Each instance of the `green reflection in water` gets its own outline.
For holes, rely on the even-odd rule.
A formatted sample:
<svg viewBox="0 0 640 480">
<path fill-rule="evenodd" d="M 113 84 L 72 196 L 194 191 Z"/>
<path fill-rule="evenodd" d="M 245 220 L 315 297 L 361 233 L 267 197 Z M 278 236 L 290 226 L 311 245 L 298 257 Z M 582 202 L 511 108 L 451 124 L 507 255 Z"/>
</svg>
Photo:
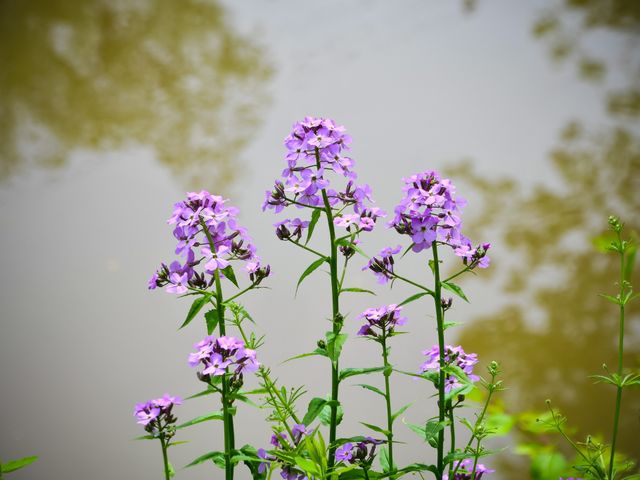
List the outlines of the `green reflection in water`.
<svg viewBox="0 0 640 480">
<path fill-rule="evenodd" d="M 232 179 L 237 157 L 258 123 L 257 111 L 267 100 L 264 87 L 270 76 L 270 69 L 263 59 L 263 52 L 253 41 L 233 31 L 228 24 L 223 10 L 215 1 L 193 0 L 94 0 L 81 2 L 65 0 L 0 0 L 0 178 L 5 178 L 28 165 L 62 166 L 72 148 L 116 148 L 131 142 L 153 145 L 160 161 L 187 183 L 215 182 L 220 185 Z"/>
<path fill-rule="evenodd" d="M 622 85 L 602 92 L 612 126 L 598 129 L 576 122 L 567 124 L 551 154 L 553 165 L 562 183 L 561 189 L 542 184 L 529 193 L 522 193 L 514 179 L 489 179 L 474 171 L 467 162 L 447 171 L 452 177 L 464 179 L 481 194 L 484 202 L 483 215 L 468 227 L 474 238 L 492 241 L 517 261 L 507 267 L 496 262 L 495 269 L 508 269 L 507 278 L 501 286 L 506 305 L 497 312 L 473 319 L 462 329 L 459 340 L 467 349 L 478 352 L 485 361 L 496 359 L 503 362 L 508 390 L 505 394 L 509 411 L 544 411 L 544 399 L 549 398 L 569 417 L 569 424 L 578 428 L 577 437 L 584 438 L 587 433 L 600 434 L 610 441 L 615 391 L 607 386 L 593 384 L 588 375 L 602 373 L 603 362 L 616 370 L 618 310 L 597 295 L 617 291 L 613 284 L 619 276 L 616 256 L 597 253 L 589 241 L 605 232 L 607 215 L 618 214 L 626 221 L 628 231 L 640 232 L 640 55 L 640 3 L 632 0 L 563 0 L 547 10 L 534 24 L 533 34 L 546 43 L 553 60 L 573 63 L 582 80 L 604 85 L 607 75 L 616 74 Z M 640 462 L 640 391 L 629 389 L 624 394 L 619 450 Z M 640 370 L 640 301 L 628 309 L 625 367 Z M 623 48 L 602 58 L 590 50 L 591 34 L 602 29 L 625 40 Z M 501 470 L 507 478 L 521 478 L 526 465 L 511 453 L 501 457 Z M 631 283 L 640 289 L 640 268 L 636 267 Z M 561 443 L 560 439 L 548 438 L 542 440 Z"/>
</svg>

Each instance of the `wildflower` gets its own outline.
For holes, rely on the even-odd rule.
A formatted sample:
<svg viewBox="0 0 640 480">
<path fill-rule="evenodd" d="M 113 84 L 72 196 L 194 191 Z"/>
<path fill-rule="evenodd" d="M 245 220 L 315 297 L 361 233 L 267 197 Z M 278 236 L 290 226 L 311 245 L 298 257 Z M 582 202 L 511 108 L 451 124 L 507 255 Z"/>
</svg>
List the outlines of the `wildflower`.
<svg viewBox="0 0 640 480">
<path fill-rule="evenodd" d="M 134 411 L 134 415 L 137 419 L 137 423 L 143 425 L 148 433 L 157 437 L 162 434 L 170 438 L 175 432 L 173 425 L 177 421 L 176 417 L 172 414 L 172 410 L 175 405 L 179 405 L 183 402 L 180 397 L 176 397 L 166 394 L 162 397 L 147 401 L 147 402 L 136 404 Z"/>
<path fill-rule="evenodd" d="M 480 380 L 478 376 L 473 374 L 473 367 L 479 362 L 475 353 L 466 354 L 460 345 L 455 347 L 448 345 L 445 346 L 444 361 L 445 366 L 453 365 L 461 369 L 471 381 L 475 381 Z M 421 365 L 420 370 L 423 373 L 431 371 L 435 372 L 439 371 L 440 367 L 439 359 L 440 353 L 438 345 L 435 345 L 429 350 L 422 351 L 423 355 L 427 356 L 427 360 Z M 452 374 L 445 375 L 445 392 L 448 393 L 453 389 L 463 386 L 459 378 Z"/>
<path fill-rule="evenodd" d="M 348 462 L 351 464 L 359 464 L 369 469 L 375 456 L 375 451 L 377 446 L 385 442 L 371 437 L 365 437 L 365 439 L 356 443 L 348 442 L 337 449 L 335 453 L 335 458 L 337 462 Z"/>
<path fill-rule="evenodd" d="M 378 337 L 376 330 L 382 332 L 385 336 L 393 333 L 395 327 L 406 324 L 406 318 L 399 316 L 402 308 L 393 303 L 379 308 L 370 308 L 364 311 L 358 318 L 364 318 L 367 322 L 358 330 L 358 335 L 367 336 L 374 338 Z"/>
<path fill-rule="evenodd" d="M 378 280 L 378 283 L 383 284 L 387 283 L 389 279 L 393 279 L 393 269 L 394 261 L 393 256 L 401 251 L 401 247 L 399 244 L 396 248 L 388 247 L 384 248 L 377 256 L 372 258 L 362 270 L 366 270 L 369 269 L 373 271 Z"/>
<path fill-rule="evenodd" d="M 474 462 L 472 459 L 464 459 L 458 463 L 457 467 L 458 469 L 454 476 L 452 480 L 472 480 L 472 478 L 476 480 L 481 480 L 486 472 L 486 474 L 495 472 L 495 470 L 487 468 L 482 464 L 477 463 L 475 466 L 475 476 L 473 476 Z M 444 473 L 443 480 L 448 480 L 448 475 Z"/>
<path fill-rule="evenodd" d="M 430 248 L 435 241 L 448 245 L 453 249 L 456 255 L 462 258 L 465 265 L 470 269 L 477 268 L 487 268 L 490 261 L 486 254 L 491 244 L 482 244 L 474 248 L 470 240 L 461 233 L 462 224 L 461 217 L 461 212 L 466 203 L 464 199 L 456 197 L 455 193 L 456 189 L 449 179 L 442 179 L 436 171 L 426 171 L 414 175 L 404 180 L 403 192 L 404 196 L 394 210 L 395 216 L 388 226 L 395 228 L 398 233 L 410 236 L 412 241 L 412 251 L 417 252 Z"/>
<path fill-rule="evenodd" d="M 225 277 L 224 271 L 235 261 L 243 261 L 249 264 L 259 264 L 259 259 L 256 254 L 256 249 L 246 229 L 240 226 L 237 221 L 238 209 L 227 205 L 228 200 L 205 191 L 187 193 L 186 200 L 176 203 L 172 215 L 168 220 L 169 224 L 174 226 L 173 234 L 177 241 L 175 253 L 184 258 L 184 263 L 175 260 L 168 267 L 164 264 L 155 272 L 149 281 L 149 289 L 165 286 L 168 293 L 185 294 L 190 288 L 207 289 L 213 285 L 216 274 Z M 253 283 L 257 283 L 270 274 L 269 266 L 261 267 L 260 274 L 255 266 L 247 271 Z"/>
<path fill-rule="evenodd" d="M 201 364 L 205 368 L 200 372 L 200 376 L 204 381 L 209 381 L 210 377 L 223 376 L 229 369 L 234 369 L 233 374 L 234 379 L 240 379 L 240 385 L 243 372 L 250 373 L 256 371 L 261 364 L 257 361 L 255 350 L 246 348 L 243 341 L 231 336 L 224 336 L 216 338 L 215 336 L 209 336 L 194 345 L 197 351 L 189 354 L 188 362 L 190 366 L 195 367 Z"/>
</svg>

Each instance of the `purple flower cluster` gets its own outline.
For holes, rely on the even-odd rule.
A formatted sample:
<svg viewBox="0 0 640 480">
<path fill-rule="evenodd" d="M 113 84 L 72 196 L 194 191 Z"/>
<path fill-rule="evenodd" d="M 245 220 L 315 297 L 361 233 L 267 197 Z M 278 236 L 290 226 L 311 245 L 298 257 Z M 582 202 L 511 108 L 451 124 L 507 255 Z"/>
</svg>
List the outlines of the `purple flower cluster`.
<svg viewBox="0 0 640 480">
<path fill-rule="evenodd" d="M 395 215 L 389 226 L 394 227 L 398 233 L 409 235 L 412 241 L 412 251 L 417 252 L 430 248 L 434 240 L 452 246 L 456 255 L 462 258 L 465 264 L 470 268 L 485 268 L 489 266 L 490 259 L 485 254 L 490 247 L 488 243 L 473 247 L 471 241 L 461 233 L 461 211 L 466 203 L 464 199 L 455 197 L 455 187 L 449 179 L 442 179 L 436 171 L 427 171 L 413 175 L 409 178 L 404 180 L 403 192 L 404 196 L 394 210 Z"/>
<path fill-rule="evenodd" d="M 475 476 L 472 477 L 473 473 L 473 467 L 474 461 L 471 459 L 465 459 L 460 462 L 459 461 L 458 470 L 455 474 L 452 480 L 472 480 L 473 477 L 476 480 L 481 480 L 486 472 L 486 474 L 495 472 L 495 469 L 490 469 L 486 467 L 482 464 L 476 464 L 475 469 Z M 448 480 L 448 474 L 443 474 L 443 480 Z"/>
<path fill-rule="evenodd" d="M 393 256 L 401 251 L 401 247 L 399 244 L 396 248 L 388 247 L 384 248 L 378 255 L 370 259 L 370 261 L 362 269 L 363 271 L 369 269 L 373 272 L 380 284 L 386 284 L 389 280 L 393 279 L 393 271 L 394 261 Z"/>
<path fill-rule="evenodd" d="M 304 424 L 296 424 L 291 428 L 292 438 L 292 442 L 289 441 L 287 433 L 283 431 L 279 432 L 273 434 L 270 441 L 274 448 L 280 450 L 290 450 L 295 448 L 299 444 L 303 437 L 312 433 Z M 295 469 L 293 465 L 282 463 L 280 466 L 281 470 L 280 474 L 283 479 L 288 480 L 308 480 L 305 474 Z M 261 448 L 257 452 L 258 457 L 264 460 L 258 467 L 258 471 L 261 475 L 266 471 L 270 462 L 278 461 L 277 457 L 272 455 L 268 455 L 265 449 Z"/>
<path fill-rule="evenodd" d="M 480 380 L 478 376 L 473 374 L 473 368 L 478 362 L 477 354 L 474 353 L 466 354 L 461 346 L 452 347 L 446 344 L 445 349 L 444 358 L 445 366 L 457 366 L 464 372 L 471 381 L 475 381 Z M 422 373 L 431 371 L 438 372 L 440 368 L 439 358 L 440 352 L 438 345 L 435 345 L 429 350 L 422 351 L 423 355 L 427 356 L 427 360 L 421 365 L 420 370 Z M 463 386 L 455 375 L 450 374 L 445 376 L 445 392 L 448 393 L 453 389 Z"/>
<path fill-rule="evenodd" d="M 401 317 L 400 315 L 402 308 L 393 303 L 379 308 L 370 308 L 364 311 L 358 318 L 363 318 L 367 321 L 359 330 L 357 335 L 373 337 L 377 339 L 379 335 L 376 331 L 384 332 L 385 336 L 393 333 L 395 327 L 406 324 L 406 317 Z"/>
<path fill-rule="evenodd" d="M 217 338 L 213 336 L 208 336 L 193 346 L 198 350 L 189 354 L 188 362 L 190 366 L 194 367 L 201 364 L 205 367 L 199 374 L 200 378 L 207 381 L 211 376 L 223 376 L 228 369 L 235 368 L 234 373 L 234 377 L 239 378 L 245 372 L 249 373 L 257 370 L 260 365 L 256 358 L 256 351 L 246 348 L 243 341 L 231 336 L 223 336 Z"/>
<path fill-rule="evenodd" d="M 375 456 L 375 452 L 377 445 L 384 443 L 384 441 L 374 439 L 371 437 L 365 437 L 365 439 L 359 442 L 347 442 L 336 450 L 335 455 L 336 462 L 348 462 L 352 464 L 360 464 L 371 465 Z"/>
<path fill-rule="evenodd" d="M 136 404 L 134 411 L 134 415 L 137 419 L 137 423 L 143 425 L 146 431 L 156 436 L 165 431 L 167 427 L 175 423 L 177 419 L 172 413 L 172 410 L 175 405 L 179 405 L 183 402 L 180 397 L 174 397 L 166 393 L 163 397 Z"/>
<path fill-rule="evenodd" d="M 225 205 L 227 200 L 205 191 L 187 193 L 187 200 L 175 203 L 173 215 L 168 219 L 168 223 L 174 226 L 173 234 L 177 241 L 175 253 L 183 257 L 185 262 L 175 261 L 169 265 L 163 264 L 149 281 L 149 289 L 165 286 L 168 293 L 183 294 L 187 292 L 189 287 L 207 289 L 213 284 L 215 271 L 219 273 L 221 277 L 225 276 L 224 269 L 237 260 L 246 262 L 245 268 L 252 282 L 257 283 L 270 274 L 270 266 L 262 267 L 258 256 L 246 229 L 238 225 L 237 218 L 238 208 Z M 197 266 L 201 266 L 201 271 L 197 271 Z"/>
<path fill-rule="evenodd" d="M 333 120 L 321 118 L 307 117 L 302 121 L 294 124 L 291 132 L 285 139 L 287 168 L 282 172 L 282 179 L 276 180 L 273 191 L 266 191 L 263 210 L 272 209 L 277 213 L 293 203 L 298 207 L 324 208 L 322 192 L 325 191 L 330 207 L 339 208 L 333 223 L 352 233 L 372 230 L 377 218 L 386 216 L 385 212 L 374 206 L 367 205 L 373 203 L 371 188 L 367 185 L 358 185 L 353 182 L 357 176 L 353 169 L 354 161 L 343 153 L 349 149 L 351 137 L 347 135 L 343 126 L 336 125 Z M 294 219 L 276 223 L 278 237 L 284 240 L 300 236 L 310 223 Z M 348 179 L 343 191 L 332 188 L 327 174 L 329 170 Z M 352 207 L 353 213 L 343 213 L 344 207 Z"/>
</svg>

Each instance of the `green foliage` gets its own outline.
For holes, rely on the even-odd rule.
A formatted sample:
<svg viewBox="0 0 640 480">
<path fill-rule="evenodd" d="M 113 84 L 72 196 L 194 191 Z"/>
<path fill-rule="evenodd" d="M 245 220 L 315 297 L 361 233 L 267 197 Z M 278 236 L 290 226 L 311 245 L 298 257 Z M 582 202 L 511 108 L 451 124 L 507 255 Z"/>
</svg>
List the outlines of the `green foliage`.
<svg viewBox="0 0 640 480">
<path fill-rule="evenodd" d="M 185 319 L 183 323 L 178 329 L 181 329 L 188 325 L 195 317 L 209 300 L 212 297 L 209 295 L 203 295 L 196 298 L 193 302 Z"/>
<path fill-rule="evenodd" d="M 9 473 L 23 468 L 33 463 L 38 460 L 38 456 L 29 456 L 18 459 L 6 462 L 7 463 L 0 463 L 0 475 L 5 473 Z"/>
</svg>

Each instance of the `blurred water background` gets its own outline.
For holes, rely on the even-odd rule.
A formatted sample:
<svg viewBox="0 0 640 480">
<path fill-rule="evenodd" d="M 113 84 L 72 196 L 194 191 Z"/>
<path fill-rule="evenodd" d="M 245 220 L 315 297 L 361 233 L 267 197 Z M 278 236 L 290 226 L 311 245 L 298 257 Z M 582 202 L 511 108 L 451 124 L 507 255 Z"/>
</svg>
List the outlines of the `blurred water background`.
<svg viewBox="0 0 640 480">
<path fill-rule="evenodd" d="M 508 411 L 542 410 L 547 397 L 565 412 L 578 435 L 610 435 L 614 391 L 586 377 L 615 362 L 617 311 L 596 293 L 614 291 L 616 260 L 596 253 L 591 240 L 603 232 L 609 213 L 621 214 L 631 229 L 640 227 L 640 5 L 632 0 L 357 1 L 339 2 L 160 0 L 119 1 L 0 0 L 0 255 L 3 277 L 0 293 L 0 459 L 37 454 L 41 460 L 11 477 L 18 479 L 152 479 L 161 476 L 159 446 L 130 440 L 142 432 L 132 416 L 133 404 L 168 392 L 186 396 L 202 389 L 185 358 L 205 330 L 195 322 L 177 334 L 189 302 L 147 289 L 147 280 L 161 261 L 171 260 L 174 244 L 166 219 L 187 190 L 204 189 L 225 194 L 238 206 L 263 259 L 274 266 L 269 289 L 246 296 L 246 302 L 267 342 L 259 356 L 288 385 L 307 384 L 310 398 L 329 391 L 329 367 L 315 358 L 279 365 L 286 358 L 312 349 L 327 327 L 329 283 L 321 273 L 307 280 L 294 299 L 295 281 L 311 259 L 276 240 L 272 225 L 278 217 L 259 211 L 264 194 L 284 167 L 282 140 L 293 122 L 307 115 L 332 117 L 351 132 L 359 179 L 372 185 L 378 205 L 390 212 L 400 197 L 401 178 L 426 168 L 447 172 L 469 202 L 464 219 L 473 240 L 492 242 L 492 268 L 463 282 L 472 304 L 456 303 L 448 318 L 464 324 L 451 332 L 467 350 L 502 363 L 509 390 L 502 395 Z M 406 370 L 418 369 L 422 351 L 435 343 L 435 325 L 428 302 L 407 306 L 411 334 L 394 339 L 391 359 Z M 353 318 L 366 307 L 403 299 L 411 292 L 399 285 L 375 298 L 348 298 L 344 367 L 377 364 L 375 347 L 355 338 L 358 324 Z M 358 387 L 341 388 L 346 418 L 339 431 L 345 436 L 363 433 L 358 421 L 374 422 L 383 415 L 383 404 Z M 222 426 L 207 422 L 180 435 L 193 441 L 170 452 L 177 468 L 208 451 L 221 448 Z M 435 411 L 431 387 L 394 376 L 395 406 L 420 399 L 404 416 L 418 424 Z M 620 449 L 633 459 L 640 460 L 640 393 L 624 394 Z M 264 412 L 243 406 L 237 421 L 237 441 L 265 447 L 270 436 Z M 398 462 L 429 461 L 434 454 L 400 424 Z M 493 478 L 527 478 L 527 460 L 511 450 L 485 463 L 502 471 Z M 637 305 L 628 319 L 626 367 L 640 365 L 640 326 Z M 208 398 L 190 401 L 176 412 L 185 420 L 219 407 Z M 382 227 L 362 247 L 371 253 L 398 240 Z M 178 472 L 183 479 L 218 478 L 221 473 L 206 465 Z M 407 275 L 429 281 L 424 262 L 405 261 L 398 266 Z M 372 274 L 352 268 L 351 286 L 377 288 Z M 513 437 L 497 441 L 496 446 L 514 446 Z"/>
</svg>

